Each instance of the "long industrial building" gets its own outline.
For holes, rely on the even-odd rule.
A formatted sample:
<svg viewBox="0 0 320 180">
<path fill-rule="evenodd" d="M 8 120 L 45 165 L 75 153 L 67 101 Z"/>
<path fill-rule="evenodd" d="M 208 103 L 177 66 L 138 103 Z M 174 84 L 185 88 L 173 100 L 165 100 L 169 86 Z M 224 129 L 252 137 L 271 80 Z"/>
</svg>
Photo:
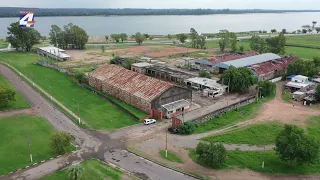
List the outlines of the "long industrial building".
<svg viewBox="0 0 320 180">
<path fill-rule="evenodd" d="M 126 69 L 116 65 L 105 65 L 94 71 L 89 74 L 89 84 L 99 90 L 101 90 L 112 96 L 113 96 L 145 112 L 149 113 L 151 109 L 160 109 L 164 105 L 171 104 L 180 100 L 192 100 L 192 91 L 188 89 L 178 86 L 168 82 L 163 81 L 132 71 Z"/>
</svg>

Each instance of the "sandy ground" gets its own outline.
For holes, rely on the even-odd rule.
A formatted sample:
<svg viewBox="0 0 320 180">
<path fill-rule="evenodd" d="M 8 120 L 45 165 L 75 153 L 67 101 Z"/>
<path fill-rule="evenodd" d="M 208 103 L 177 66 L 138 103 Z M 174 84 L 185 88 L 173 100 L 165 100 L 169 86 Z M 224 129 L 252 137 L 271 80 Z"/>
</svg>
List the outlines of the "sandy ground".
<svg viewBox="0 0 320 180">
<path fill-rule="evenodd" d="M 233 127 L 228 127 L 224 129 L 188 136 L 180 136 L 169 134 L 167 134 L 168 148 L 171 151 L 176 153 L 183 159 L 184 163 L 182 164 L 169 162 L 162 159 L 159 155 L 159 150 L 165 149 L 166 141 L 166 132 L 160 132 L 146 140 L 134 145 L 133 147 L 158 161 L 166 163 L 171 166 L 174 166 L 182 169 L 188 172 L 203 174 L 213 179 L 229 180 L 230 179 L 240 180 L 244 179 L 251 180 L 280 179 L 320 179 L 320 177 L 316 176 L 273 176 L 241 169 L 229 170 L 219 170 L 219 171 L 203 167 L 193 162 L 188 155 L 188 148 L 195 148 L 198 143 L 200 138 L 224 133 L 230 131 Z M 304 106 L 300 104 L 292 104 L 284 102 L 281 98 L 283 83 L 277 83 L 277 93 L 275 98 L 269 102 L 263 105 L 257 117 L 235 125 L 236 128 L 248 126 L 250 124 L 267 122 L 276 120 L 282 123 L 304 126 L 308 118 L 312 116 L 320 115 L 320 111 L 315 110 L 309 107 Z M 225 145 L 227 149 L 232 150 L 238 148 L 245 151 L 260 151 L 264 149 L 262 147 L 243 145 Z M 267 146 L 266 149 L 272 149 L 274 146 Z"/>
</svg>

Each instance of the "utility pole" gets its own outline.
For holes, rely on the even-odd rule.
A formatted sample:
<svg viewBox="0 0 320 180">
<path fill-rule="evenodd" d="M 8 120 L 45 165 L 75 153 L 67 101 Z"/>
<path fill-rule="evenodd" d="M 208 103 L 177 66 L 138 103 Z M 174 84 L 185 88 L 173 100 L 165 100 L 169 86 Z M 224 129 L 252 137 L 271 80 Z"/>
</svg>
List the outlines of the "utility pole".
<svg viewBox="0 0 320 180">
<path fill-rule="evenodd" d="M 79 101 L 76 101 L 74 98 L 73 100 L 77 102 L 78 107 L 78 118 L 79 124 L 81 124 L 80 111 L 80 106 Z"/>
<path fill-rule="evenodd" d="M 230 79 L 229 77 L 228 88 L 228 94 L 230 91 Z"/>
<path fill-rule="evenodd" d="M 30 156 L 30 161 L 33 162 L 32 154 L 31 147 L 31 140 L 29 136 L 30 135 L 26 135 L 28 136 L 28 143 Z"/>
<path fill-rule="evenodd" d="M 263 157 L 262 168 L 264 168 L 265 162 L 265 152 L 266 140 L 266 136 L 264 139 L 264 153 Z"/>
<path fill-rule="evenodd" d="M 167 145 L 167 134 L 168 132 L 166 130 L 166 149 L 165 153 L 166 159 L 168 154 Z"/>
</svg>

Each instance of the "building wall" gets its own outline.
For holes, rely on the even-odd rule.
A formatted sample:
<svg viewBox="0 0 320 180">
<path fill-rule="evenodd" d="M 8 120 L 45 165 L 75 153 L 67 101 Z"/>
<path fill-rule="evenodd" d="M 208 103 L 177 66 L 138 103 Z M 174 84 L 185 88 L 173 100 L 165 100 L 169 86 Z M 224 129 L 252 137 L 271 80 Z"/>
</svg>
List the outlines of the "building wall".
<svg viewBox="0 0 320 180">
<path fill-rule="evenodd" d="M 192 91 L 188 89 L 176 86 L 174 86 L 166 91 L 158 97 L 152 101 L 151 106 L 153 108 L 160 108 L 160 106 L 166 104 L 177 101 L 182 99 L 191 100 L 192 100 Z"/>
<path fill-rule="evenodd" d="M 89 85 L 96 88 L 97 90 L 101 91 L 102 89 L 102 81 L 98 79 L 91 76 L 89 76 L 88 81 L 89 81 Z"/>
</svg>

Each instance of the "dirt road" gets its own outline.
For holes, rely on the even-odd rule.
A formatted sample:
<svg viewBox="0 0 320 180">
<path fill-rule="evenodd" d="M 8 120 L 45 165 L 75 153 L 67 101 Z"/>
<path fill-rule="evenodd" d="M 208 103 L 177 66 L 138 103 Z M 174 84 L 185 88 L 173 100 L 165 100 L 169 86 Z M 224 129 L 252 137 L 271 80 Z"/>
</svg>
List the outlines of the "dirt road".
<svg viewBox="0 0 320 180">
<path fill-rule="evenodd" d="M 165 180 L 172 179 L 178 180 L 189 179 L 195 179 L 162 167 L 127 152 L 123 143 L 118 139 L 111 139 L 107 134 L 94 131 L 90 131 L 79 127 L 70 119 L 61 112 L 51 103 L 20 78 L 13 71 L 1 64 L 0 65 L 0 71 L 5 78 L 29 101 L 32 107 L 37 109 L 39 115 L 48 120 L 56 129 L 66 131 L 75 137 L 76 144 L 80 147 L 76 152 L 42 164 L 41 165 L 22 170 L 12 174 L 0 177 L 0 180 L 6 180 L 10 179 L 19 180 L 29 180 L 38 179 L 55 171 L 67 165 L 91 158 L 97 158 L 101 160 L 108 161 L 118 165 L 131 172 L 144 175 L 145 179 L 161 179 Z M 140 164 L 145 164 L 142 166 L 137 166 L 138 160 Z M 123 153 L 129 153 L 126 157 Z"/>
</svg>

